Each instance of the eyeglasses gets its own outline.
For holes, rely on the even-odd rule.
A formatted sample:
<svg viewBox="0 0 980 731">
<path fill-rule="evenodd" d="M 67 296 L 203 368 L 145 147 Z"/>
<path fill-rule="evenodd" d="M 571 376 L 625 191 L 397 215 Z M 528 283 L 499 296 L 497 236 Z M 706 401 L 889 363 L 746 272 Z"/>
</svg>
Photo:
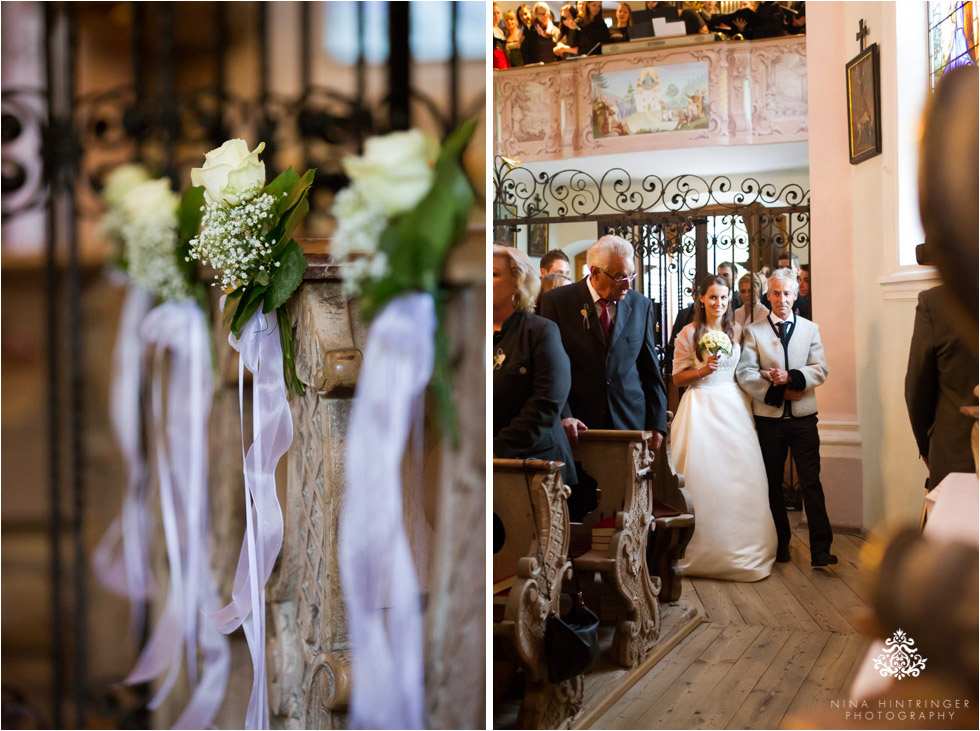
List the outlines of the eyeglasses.
<svg viewBox="0 0 980 731">
<path fill-rule="evenodd" d="M 596 270 L 601 272 L 607 276 L 611 280 L 615 283 L 620 284 L 630 284 L 636 277 L 636 273 L 621 277 L 614 277 L 607 272 L 603 268 L 595 267 Z"/>
</svg>

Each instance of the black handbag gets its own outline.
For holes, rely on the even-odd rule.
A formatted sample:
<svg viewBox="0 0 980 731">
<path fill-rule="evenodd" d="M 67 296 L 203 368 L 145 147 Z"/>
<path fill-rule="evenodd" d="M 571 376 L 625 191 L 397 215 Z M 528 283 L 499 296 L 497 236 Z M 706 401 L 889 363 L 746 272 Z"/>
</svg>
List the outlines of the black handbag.
<svg viewBox="0 0 980 731">
<path fill-rule="evenodd" d="M 556 683 L 573 678 L 589 669 L 599 654 L 598 629 L 599 619 L 583 602 L 582 593 L 579 589 L 574 596 L 572 607 L 563 617 L 552 610 L 546 620 L 544 642 L 545 657 L 549 682 Z M 547 581 L 540 539 L 537 535 L 537 526 L 525 459 L 525 477 L 538 546 L 539 560 L 547 594 L 551 597 L 551 589 Z"/>
<path fill-rule="evenodd" d="M 545 651 L 549 682 L 557 683 L 583 673 L 591 667 L 599 653 L 598 634 L 599 618 L 582 602 L 582 593 L 578 592 L 571 608 L 565 616 L 561 617 L 552 612 L 547 619 L 545 633 Z"/>
</svg>

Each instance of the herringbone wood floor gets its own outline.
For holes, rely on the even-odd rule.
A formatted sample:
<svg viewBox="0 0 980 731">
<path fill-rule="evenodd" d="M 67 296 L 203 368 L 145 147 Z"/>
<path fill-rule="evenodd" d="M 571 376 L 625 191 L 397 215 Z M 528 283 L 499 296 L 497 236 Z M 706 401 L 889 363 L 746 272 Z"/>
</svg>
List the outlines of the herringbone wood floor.
<svg viewBox="0 0 980 731">
<path fill-rule="evenodd" d="M 791 563 L 776 564 L 770 578 L 751 584 L 704 579 L 685 579 L 683 597 L 702 606 L 707 620 L 685 638 L 599 718 L 593 729 L 754 729 L 777 728 L 791 716 L 799 717 L 828 708 L 830 700 L 844 697 L 869 644 L 854 625 L 854 612 L 865 607 L 858 593 L 859 553 L 864 541 L 858 536 L 836 535 L 833 550 L 841 562 L 826 569 L 812 569 L 809 564 L 806 527 L 794 526 Z"/>
</svg>

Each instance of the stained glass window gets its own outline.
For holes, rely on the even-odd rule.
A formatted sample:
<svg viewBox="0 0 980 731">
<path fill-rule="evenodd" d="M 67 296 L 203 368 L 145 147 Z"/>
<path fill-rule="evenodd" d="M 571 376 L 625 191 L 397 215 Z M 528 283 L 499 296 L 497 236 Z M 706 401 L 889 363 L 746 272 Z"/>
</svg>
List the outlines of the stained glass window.
<svg viewBox="0 0 980 731">
<path fill-rule="evenodd" d="M 967 65 L 978 66 L 978 20 L 975 3 L 961 0 L 946 0 L 935 2 L 929 2 L 929 39 L 931 82 L 933 87 L 944 74 L 954 68 Z"/>
</svg>

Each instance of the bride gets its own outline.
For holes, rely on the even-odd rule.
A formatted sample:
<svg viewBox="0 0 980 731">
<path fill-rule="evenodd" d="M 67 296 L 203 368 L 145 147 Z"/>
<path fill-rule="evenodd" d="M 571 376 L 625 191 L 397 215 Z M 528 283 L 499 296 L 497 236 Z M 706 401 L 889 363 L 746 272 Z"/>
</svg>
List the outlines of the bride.
<svg viewBox="0 0 980 731">
<path fill-rule="evenodd" d="M 776 555 L 777 537 L 769 505 L 766 472 L 751 413 L 745 396 L 736 384 L 734 373 L 740 357 L 740 330 L 729 307 L 729 289 L 725 279 L 709 275 L 698 288 L 693 322 L 684 327 L 676 339 L 672 378 L 678 387 L 688 387 L 682 398 L 671 428 L 671 447 L 677 469 L 683 476 L 694 503 L 696 524 L 694 534 L 680 567 L 685 575 L 754 582 L 769 575 Z M 715 356 L 697 346 L 705 335 L 713 331 L 726 334 L 731 343 L 731 353 L 718 352 Z"/>
</svg>

